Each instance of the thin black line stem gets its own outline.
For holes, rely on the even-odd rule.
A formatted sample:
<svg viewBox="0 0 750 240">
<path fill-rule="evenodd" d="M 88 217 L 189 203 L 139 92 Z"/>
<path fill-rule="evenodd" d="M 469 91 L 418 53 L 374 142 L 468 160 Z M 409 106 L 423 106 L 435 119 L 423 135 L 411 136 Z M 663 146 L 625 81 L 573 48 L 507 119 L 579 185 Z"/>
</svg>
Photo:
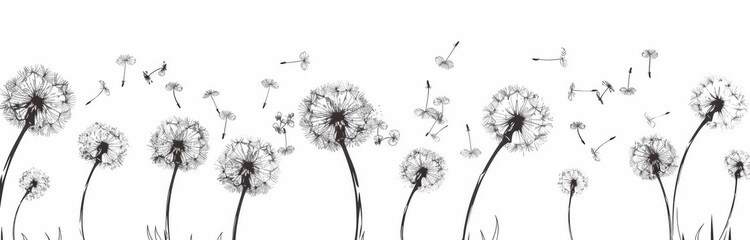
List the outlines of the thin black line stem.
<svg viewBox="0 0 750 240">
<path fill-rule="evenodd" d="M 18 213 L 23 202 L 31 191 L 29 190 L 27 190 L 20 201 L 19 202 L 18 206 L 15 212 L 12 229 L 12 239 L 15 240 L 15 230 Z"/>
<path fill-rule="evenodd" d="M 82 196 L 82 197 L 79 216 L 80 230 L 81 236 L 83 240 L 85 240 L 84 227 L 84 206 L 87 190 L 91 179 L 96 168 L 101 162 L 101 156 L 100 154 L 97 160 L 94 164 L 87 179 Z"/>
<path fill-rule="evenodd" d="M 236 236 L 238 221 L 240 215 L 241 209 L 242 204 L 244 199 L 245 194 L 248 188 L 247 186 L 243 186 L 240 198 L 238 204 L 234 221 L 233 230 L 233 235 L 232 239 L 235 240 L 237 239 Z"/>
</svg>

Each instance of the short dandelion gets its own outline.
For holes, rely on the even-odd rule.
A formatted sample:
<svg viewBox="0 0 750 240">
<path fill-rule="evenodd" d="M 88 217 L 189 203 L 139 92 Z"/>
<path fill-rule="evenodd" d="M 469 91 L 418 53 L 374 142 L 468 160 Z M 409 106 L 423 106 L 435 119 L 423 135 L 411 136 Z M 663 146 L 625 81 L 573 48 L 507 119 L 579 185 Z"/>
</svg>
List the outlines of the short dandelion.
<svg viewBox="0 0 750 240">
<path fill-rule="evenodd" d="M 276 89 L 280 88 L 279 87 L 278 83 L 272 79 L 265 79 L 261 81 L 262 86 L 267 89 L 267 91 L 262 107 L 263 109 L 267 105 L 267 101 L 270 93 L 271 88 Z"/>
<path fill-rule="evenodd" d="M 729 223 L 734 209 L 737 192 L 738 180 L 741 178 L 747 178 L 750 171 L 750 154 L 744 151 L 740 150 L 733 150 L 725 156 L 724 161 L 726 166 L 729 173 L 734 179 L 734 189 L 731 207 L 724 227 L 718 239 L 724 239 L 725 234 L 728 229 Z"/>
<path fill-rule="evenodd" d="M 90 103 L 96 99 L 103 93 L 107 96 L 111 95 L 110 94 L 110 89 L 107 87 L 106 82 L 102 81 L 104 80 L 99 80 L 99 88 L 100 90 L 98 94 L 92 99 L 85 104 L 85 105 L 89 105 Z"/>
<path fill-rule="evenodd" d="M 176 92 L 181 92 L 183 89 L 182 85 L 178 84 L 180 83 L 172 82 L 170 82 L 164 86 L 167 91 L 171 91 L 173 94 L 174 99 L 179 109 L 181 107 L 176 97 Z"/>
<path fill-rule="evenodd" d="M 14 216 L 12 231 L 12 239 L 15 240 L 15 229 L 17 217 L 21 206 L 24 200 L 33 200 L 42 197 L 47 190 L 50 186 L 50 182 L 48 176 L 43 172 L 35 168 L 33 168 L 24 172 L 21 177 L 19 181 L 19 185 L 25 192 L 19 203 Z"/>
<path fill-rule="evenodd" d="M 622 87 L 619 89 L 622 94 L 625 95 L 631 95 L 635 94 L 636 90 L 634 87 L 630 87 L 630 82 L 632 71 L 632 67 L 631 67 L 628 72 L 627 85 L 626 87 Z"/>
<path fill-rule="evenodd" d="M 578 136 L 580 140 L 584 145 L 586 144 L 582 137 L 580 133 L 580 130 L 582 130 L 586 128 L 586 125 L 583 123 L 579 121 L 575 121 L 569 125 L 571 130 L 576 130 Z"/>
<path fill-rule="evenodd" d="M 214 106 L 217 113 L 217 114 L 221 114 L 221 113 L 215 101 L 214 97 L 221 95 L 219 91 L 209 89 L 203 94 L 202 98 L 210 98 L 212 101 Z"/>
<path fill-rule="evenodd" d="M 563 193 L 569 194 L 568 214 L 567 216 L 570 239 L 573 240 L 573 237 L 571 223 L 571 211 L 572 201 L 573 195 L 581 193 L 588 185 L 588 179 L 580 170 L 576 169 L 570 169 L 560 173 L 558 183 Z"/>
<path fill-rule="evenodd" d="M 467 149 L 463 149 L 460 154 L 464 157 L 469 158 L 474 158 L 478 157 L 481 153 L 481 152 L 482 151 L 477 148 L 473 148 L 471 138 L 471 131 L 468 124 L 466 124 L 466 132 L 467 130 L 469 148 Z"/>
<path fill-rule="evenodd" d="M 307 70 L 308 67 L 310 63 L 309 58 L 309 54 L 305 51 L 304 51 L 299 54 L 299 60 L 293 61 L 282 61 L 280 64 L 298 63 L 299 62 L 302 70 Z"/>
<path fill-rule="evenodd" d="M 454 64 L 451 59 L 450 61 L 449 59 L 451 56 L 453 52 L 459 43 L 461 41 L 457 41 L 453 46 L 452 50 L 450 52 L 447 56 L 448 57 L 444 58 L 441 56 L 439 56 L 435 57 L 435 61 L 439 67 L 440 67 L 447 70 L 453 68 L 454 66 Z"/>
<path fill-rule="evenodd" d="M 661 178 L 665 177 L 673 173 L 677 166 L 675 161 L 677 157 L 676 151 L 669 141 L 657 135 L 653 135 L 642 138 L 631 147 L 630 156 L 630 164 L 635 174 L 646 180 L 652 180 L 657 179 L 662 191 L 666 208 L 670 239 L 672 239 L 673 228 L 670 208 Z"/>
<path fill-rule="evenodd" d="M 438 188 L 444 179 L 445 173 L 445 159 L 433 151 L 423 148 L 419 148 L 413 150 L 409 153 L 401 164 L 401 178 L 412 186 L 412 190 L 407 201 L 405 206 L 401 223 L 400 235 L 400 239 L 404 240 L 404 228 L 407 212 L 413 196 L 417 190 L 426 191 L 432 190 Z"/>
<path fill-rule="evenodd" d="M 233 121 L 236 119 L 236 115 L 232 112 L 231 111 L 223 110 L 220 115 L 220 119 L 224 120 L 224 129 L 222 134 L 222 138 L 223 140 L 226 134 L 226 129 L 228 121 Z"/>
<path fill-rule="evenodd" d="M 598 162 L 599 161 L 601 161 L 601 159 L 599 151 L 604 145 L 613 140 L 617 137 L 615 135 L 604 142 L 596 148 L 591 147 L 590 151 L 594 160 Z"/>
<path fill-rule="evenodd" d="M 641 53 L 642 57 L 647 58 L 648 58 L 648 77 L 651 78 L 651 63 L 652 59 L 656 59 L 659 56 L 657 51 L 653 49 L 646 49 Z"/>
<path fill-rule="evenodd" d="M 133 65 L 136 63 L 136 59 L 132 56 L 127 54 L 123 55 L 121 55 L 117 58 L 116 63 L 121 66 L 123 66 L 123 74 L 121 87 L 124 87 L 125 82 L 126 70 L 128 65 Z"/>
</svg>

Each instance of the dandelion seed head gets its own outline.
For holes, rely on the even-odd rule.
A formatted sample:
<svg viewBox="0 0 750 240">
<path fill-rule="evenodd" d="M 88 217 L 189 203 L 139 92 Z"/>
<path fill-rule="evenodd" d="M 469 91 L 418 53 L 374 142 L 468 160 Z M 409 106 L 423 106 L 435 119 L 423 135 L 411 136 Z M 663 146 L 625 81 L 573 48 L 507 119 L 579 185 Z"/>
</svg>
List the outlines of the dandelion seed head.
<svg viewBox="0 0 750 240">
<path fill-rule="evenodd" d="M 426 191 L 437 189 L 443 181 L 446 171 L 444 158 L 433 151 L 422 148 L 418 148 L 409 152 L 400 166 L 401 170 L 401 178 L 412 186 L 419 184 L 419 190 Z"/>
<path fill-rule="evenodd" d="M 738 150 L 731 150 L 730 153 L 725 156 L 725 164 L 730 175 L 733 177 L 739 178 L 744 177 L 748 177 L 748 171 L 750 171 L 750 155 L 746 151 Z"/>
<path fill-rule="evenodd" d="M 572 82 L 569 88 L 568 94 L 568 98 L 571 102 L 572 101 L 576 94 L 575 91 L 575 84 L 573 83 Z"/>
<path fill-rule="evenodd" d="M 236 119 L 236 115 L 232 112 L 227 110 L 222 110 L 220 115 L 219 116 L 221 120 L 227 120 L 234 121 Z"/>
<path fill-rule="evenodd" d="M 267 79 L 262 80 L 261 83 L 264 88 L 271 88 L 278 89 L 279 87 L 278 83 L 275 80 L 266 78 Z"/>
<path fill-rule="evenodd" d="M 583 123 L 579 121 L 574 121 L 574 122 L 570 124 L 570 129 L 574 130 L 581 129 L 581 130 L 586 128 L 586 125 Z"/>
<path fill-rule="evenodd" d="M 43 172 L 35 168 L 32 168 L 22 173 L 19 183 L 20 188 L 27 192 L 26 200 L 31 200 L 39 198 L 43 196 L 45 192 L 49 189 L 50 185 L 50 181 L 48 176 Z"/>
<path fill-rule="evenodd" d="M 279 172 L 278 158 L 271 145 L 256 139 L 243 138 L 239 138 L 232 141 L 226 148 L 218 160 L 218 169 L 220 172 L 218 179 L 225 187 L 228 190 L 232 192 L 241 192 L 243 188 L 247 188 L 246 194 L 253 196 L 267 193 L 278 180 Z"/>
<path fill-rule="evenodd" d="M 605 91 L 614 92 L 614 88 L 611 84 L 611 83 L 605 80 L 606 81 L 602 81 L 602 85 L 606 87 Z"/>
<path fill-rule="evenodd" d="M 202 98 L 206 98 L 218 96 L 220 95 L 220 91 L 219 93 L 218 91 L 209 89 L 210 90 L 208 90 L 203 94 Z"/>
<path fill-rule="evenodd" d="M 646 49 L 641 53 L 642 57 L 647 58 L 656 59 L 658 56 L 658 52 L 656 50 L 652 49 Z"/>
<path fill-rule="evenodd" d="M 594 148 L 590 148 L 590 153 L 591 153 L 594 160 L 598 162 L 601 161 L 601 157 L 598 151 Z"/>
<path fill-rule="evenodd" d="M 308 67 L 310 63 L 309 56 L 309 54 L 305 51 L 304 51 L 299 54 L 300 64 L 300 66 L 302 70 L 307 70 Z"/>
<path fill-rule="evenodd" d="M 125 65 L 125 64 L 129 65 L 133 65 L 136 63 L 136 59 L 133 56 L 126 54 L 122 55 L 121 55 L 117 58 L 116 63 L 119 65 Z"/>
<path fill-rule="evenodd" d="M 628 96 L 633 95 L 635 94 L 636 90 L 634 87 L 621 87 L 620 90 L 621 93 Z"/>
<path fill-rule="evenodd" d="M 437 97 L 437 98 L 433 100 L 433 104 L 436 106 L 447 105 L 450 103 L 450 99 L 448 97 L 442 96 L 441 97 Z"/>
<path fill-rule="evenodd" d="M 280 147 L 277 152 L 282 155 L 284 156 L 289 155 L 293 153 L 295 149 L 295 147 L 291 145 L 289 145 L 285 147 Z"/>
<path fill-rule="evenodd" d="M 79 135 L 79 151 L 81 158 L 88 161 L 97 162 L 103 167 L 113 169 L 122 165 L 123 160 L 127 154 L 127 149 L 129 145 L 128 140 L 121 131 L 116 128 L 103 123 L 95 122 Z"/>
<path fill-rule="evenodd" d="M 181 92 L 183 89 L 182 85 L 176 82 L 170 82 L 165 85 L 165 89 L 168 91 L 174 91 Z"/>
<path fill-rule="evenodd" d="M 696 113 L 701 118 L 711 117 L 710 122 L 706 125 L 714 129 L 717 128 L 730 129 L 734 127 L 742 118 L 747 111 L 747 103 L 744 94 L 741 93 L 738 87 L 734 85 L 730 80 L 720 77 L 711 76 L 702 81 L 697 88 L 692 91 L 690 106 Z"/>
<path fill-rule="evenodd" d="M 493 97 L 491 103 L 484 108 L 483 126 L 489 132 L 500 142 L 505 138 L 512 141 L 505 146 L 511 151 L 535 151 L 545 141 L 548 134 L 552 127 L 552 118 L 548 107 L 544 105 L 540 97 L 536 94 L 523 87 L 517 86 L 508 86 L 497 92 Z"/>
<path fill-rule="evenodd" d="M 100 91 L 101 89 L 105 94 L 105 95 L 109 96 L 110 94 L 110 90 L 107 86 L 105 81 L 101 80 L 99 80 L 100 87 Z"/>
<path fill-rule="evenodd" d="M 463 149 L 460 153 L 463 157 L 470 158 L 475 158 L 481 155 L 481 150 L 480 150 L 477 148 L 474 148 L 470 149 Z"/>
<path fill-rule="evenodd" d="M 580 170 L 576 169 L 569 169 L 560 173 L 558 183 L 563 193 L 568 194 L 572 192 L 575 194 L 580 194 L 588 185 L 588 179 Z"/>
<path fill-rule="evenodd" d="M 173 117 L 161 123 L 151 137 L 149 144 L 150 149 L 152 153 L 151 159 L 153 163 L 168 168 L 172 168 L 177 166 L 184 171 L 195 169 L 205 161 L 209 147 L 208 142 L 208 133 L 205 128 L 201 126 L 199 122 L 187 118 Z"/>
<path fill-rule="evenodd" d="M 436 65 L 437 63 L 439 67 L 446 69 L 446 70 L 451 69 L 454 67 L 454 62 L 453 64 L 452 60 L 447 60 L 441 56 L 437 56 L 435 59 Z"/>
<path fill-rule="evenodd" d="M 396 146 L 401 137 L 401 135 L 399 131 L 394 129 L 389 131 L 389 138 L 388 142 L 390 146 Z"/>
<path fill-rule="evenodd" d="M 29 131 L 35 134 L 47 136 L 59 132 L 64 126 L 71 116 L 71 112 L 75 99 L 72 91 L 69 89 L 68 82 L 60 77 L 59 75 L 40 65 L 26 67 L 10 80 L 6 84 L 1 94 L 3 99 L 0 107 L 3 111 L 5 117 L 13 126 L 22 127 L 26 124 L 30 124 Z"/>
<path fill-rule="evenodd" d="M 638 141 L 631 148 L 630 164 L 635 174 L 646 180 L 652 180 L 658 177 L 664 177 L 672 174 L 678 165 L 675 161 L 677 154 L 672 144 L 668 140 L 656 135 L 643 137 Z"/>
</svg>

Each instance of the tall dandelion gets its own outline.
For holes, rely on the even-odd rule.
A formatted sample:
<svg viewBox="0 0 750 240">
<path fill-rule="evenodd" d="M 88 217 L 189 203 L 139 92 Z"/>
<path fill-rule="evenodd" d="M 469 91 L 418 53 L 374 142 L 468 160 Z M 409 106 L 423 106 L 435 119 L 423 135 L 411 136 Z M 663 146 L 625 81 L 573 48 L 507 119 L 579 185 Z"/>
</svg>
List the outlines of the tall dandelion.
<svg viewBox="0 0 750 240">
<path fill-rule="evenodd" d="M 400 239 L 404 240 L 404 225 L 408 209 L 413 196 L 417 190 L 428 191 L 439 187 L 444 178 L 445 172 L 445 160 L 435 152 L 427 149 L 419 148 L 411 151 L 406 157 L 401 165 L 401 178 L 410 184 L 413 188 L 410 194 L 405 207 L 401 223 L 400 235 Z"/>
<path fill-rule="evenodd" d="M 79 135 L 79 152 L 82 159 L 93 162 L 92 168 L 89 174 L 83 191 L 79 216 L 80 229 L 81 237 L 85 240 L 84 227 L 84 206 L 87 190 L 93 174 L 97 167 L 114 169 L 122 165 L 123 160 L 127 154 L 128 141 L 124 134 L 116 128 L 103 123 L 96 122 L 87 128 L 83 133 Z"/>
<path fill-rule="evenodd" d="M 462 235 L 462 239 L 466 239 L 466 233 L 473 205 L 482 182 L 488 170 L 499 151 L 504 147 L 511 152 L 528 152 L 537 150 L 540 145 L 545 141 L 548 134 L 552 127 L 552 118 L 548 107 L 543 104 L 541 97 L 525 88 L 518 86 L 509 86 L 500 90 L 492 96 L 492 101 L 484 109 L 483 124 L 486 130 L 492 134 L 499 143 L 479 176 L 468 207 Z"/>
<path fill-rule="evenodd" d="M 149 146 L 152 153 L 151 158 L 153 163 L 166 168 L 172 169 L 172 174 L 168 192 L 167 193 L 165 224 L 165 240 L 171 239 L 170 236 L 169 213 L 170 209 L 171 195 L 176 175 L 179 169 L 186 171 L 193 170 L 199 166 L 205 161 L 209 147 L 208 142 L 208 132 L 198 122 L 187 118 L 173 117 L 160 124 L 152 135 L 150 141 Z"/>
<path fill-rule="evenodd" d="M 576 169 L 572 169 L 561 172 L 559 177 L 558 184 L 564 194 L 569 194 L 568 214 L 567 216 L 570 239 L 573 240 L 573 237 L 571 225 L 571 210 L 573 195 L 581 193 L 588 185 L 588 179 L 580 170 Z"/>
<path fill-rule="evenodd" d="M 40 65 L 26 67 L 5 84 L 1 94 L 3 98 L 0 106 L 6 119 L 13 125 L 20 127 L 21 131 L 12 148 L 4 165 L 2 176 L 0 180 L 0 205 L 2 202 L 3 190 L 13 157 L 23 137 L 27 131 L 37 135 L 47 136 L 59 132 L 70 118 L 75 96 L 68 86 L 68 82 L 57 74 Z"/>
<path fill-rule="evenodd" d="M 17 217 L 21 206 L 24 201 L 28 199 L 28 201 L 42 197 L 47 190 L 50 186 L 49 179 L 47 175 L 43 172 L 37 169 L 33 168 L 24 172 L 21 177 L 19 181 L 19 185 L 25 192 L 19 203 L 15 213 L 13 222 L 12 231 L 12 239 L 15 240 L 15 229 Z"/>
<path fill-rule="evenodd" d="M 647 136 L 642 138 L 634 144 L 630 151 L 630 165 L 633 169 L 634 173 L 645 180 L 658 180 L 660 186 L 662 191 L 666 208 L 670 237 L 672 240 L 672 221 L 669 203 L 663 184 L 662 178 L 672 174 L 677 166 L 675 162 L 677 155 L 675 149 L 669 141 L 657 135 Z"/>
<path fill-rule="evenodd" d="M 718 239 L 724 239 L 725 234 L 728 229 L 730 219 L 734 208 L 737 192 L 738 180 L 741 178 L 747 178 L 750 170 L 750 154 L 744 151 L 738 150 L 733 150 L 725 156 L 724 161 L 726 166 L 729 173 L 734 179 L 734 189 L 731 207 L 724 227 L 720 236 Z"/>
</svg>

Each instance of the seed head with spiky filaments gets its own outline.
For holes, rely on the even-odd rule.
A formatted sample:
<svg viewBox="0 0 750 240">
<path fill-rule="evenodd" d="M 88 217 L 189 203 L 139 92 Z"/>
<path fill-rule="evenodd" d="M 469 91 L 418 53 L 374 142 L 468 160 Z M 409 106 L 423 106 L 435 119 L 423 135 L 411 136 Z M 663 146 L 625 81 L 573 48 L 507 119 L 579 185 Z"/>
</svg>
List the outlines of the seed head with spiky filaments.
<svg viewBox="0 0 750 240">
<path fill-rule="evenodd" d="M 738 150 L 733 150 L 725 156 L 725 164 L 730 175 L 737 178 L 744 177 L 748 177 L 748 171 L 750 171 L 750 155 L 746 151 Z"/>
<path fill-rule="evenodd" d="M 98 161 L 101 166 L 113 169 L 122 165 L 123 160 L 127 153 L 128 141 L 124 134 L 116 128 L 103 123 L 96 122 L 87 128 L 84 132 L 79 135 L 79 150 L 81 158 L 88 161 L 96 162 Z"/>
<path fill-rule="evenodd" d="M 210 90 L 210 89 L 206 91 L 202 97 L 202 98 L 206 98 L 218 96 L 220 95 L 220 92 L 219 92 L 215 90 Z"/>
<path fill-rule="evenodd" d="M 426 191 L 435 189 L 441 185 L 445 175 L 445 159 L 433 151 L 423 148 L 419 148 L 411 151 L 404 160 L 401 165 L 401 178 L 412 186 L 413 186 L 420 182 L 419 190 Z"/>
<path fill-rule="evenodd" d="M 484 108 L 484 126 L 486 130 L 493 134 L 496 139 L 500 141 L 508 134 L 512 135 L 511 142 L 505 146 L 511 151 L 534 151 L 545 141 L 548 134 L 552 127 L 552 118 L 548 107 L 543 104 L 541 97 L 523 87 L 517 86 L 509 86 L 500 90 L 494 95 L 490 104 Z"/>
<path fill-rule="evenodd" d="M 123 65 L 127 64 L 128 65 L 132 65 L 136 63 L 136 59 L 133 56 L 125 54 L 123 55 L 121 55 L 117 58 L 116 63 L 119 65 Z"/>
<path fill-rule="evenodd" d="M 563 193 L 568 194 L 572 191 L 576 194 L 580 194 L 588 185 L 588 179 L 580 170 L 576 169 L 570 169 L 560 173 L 558 183 Z"/>
<path fill-rule="evenodd" d="M 26 200 L 31 200 L 39 198 L 43 196 L 46 191 L 50 186 L 50 181 L 47 175 L 43 172 L 35 168 L 33 168 L 24 172 L 19 180 L 19 184 L 20 188 L 27 192 Z"/>
<path fill-rule="evenodd" d="M 708 116 L 712 117 L 711 121 L 707 125 L 712 128 L 720 127 L 726 129 L 731 129 L 739 122 L 747 110 L 747 104 L 745 97 L 731 81 L 720 77 L 713 77 L 708 77 L 698 85 L 699 86 L 692 91 L 692 95 L 690 105 L 699 117 L 704 118 Z"/>
<path fill-rule="evenodd" d="M 278 158 L 271 145 L 255 139 L 240 138 L 234 140 L 229 144 L 219 159 L 218 168 L 220 172 L 218 179 L 229 191 L 236 192 L 241 192 L 243 188 L 247 187 L 247 194 L 253 196 L 267 193 L 272 187 L 277 180 L 279 175 Z"/>
<path fill-rule="evenodd" d="M 4 113 L 5 118 L 12 124 L 22 128 L 28 122 L 33 123 L 29 128 L 30 132 L 40 135 L 48 135 L 56 133 L 62 129 L 71 116 L 71 111 L 74 101 L 74 97 L 73 92 L 69 89 L 67 81 L 61 78 L 58 74 L 53 72 L 41 65 L 25 67 L 17 75 L 7 82 L 2 92 L 2 102 L 0 106 Z M 31 112 L 35 112 L 35 116 L 27 122 L 27 117 Z"/>
<path fill-rule="evenodd" d="M 179 92 L 183 90 L 183 88 L 181 84 L 174 82 L 170 82 L 165 85 L 165 89 L 168 91 L 175 91 Z"/>
<path fill-rule="evenodd" d="M 570 129 L 572 130 L 581 129 L 585 129 L 586 127 L 587 126 L 583 123 L 579 121 L 576 121 L 570 124 Z"/>
<path fill-rule="evenodd" d="M 652 180 L 658 177 L 664 177 L 670 175 L 678 167 L 678 163 L 675 162 L 677 155 L 673 146 L 668 140 L 656 135 L 651 135 L 653 136 L 644 137 L 635 143 L 631 150 L 630 164 L 635 174 L 646 180 Z"/>
<path fill-rule="evenodd" d="M 265 88 L 271 88 L 278 89 L 279 87 L 278 83 L 275 80 L 271 79 L 265 79 L 261 81 L 262 86 Z"/>
<path fill-rule="evenodd" d="M 150 140 L 149 146 L 152 152 L 151 160 L 156 164 L 170 169 L 176 165 L 183 170 L 192 170 L 199 166 L 205 161 L 209 147 L 208 142 L 208 132 L 196 121 L 186 118 L 174 117 L 165 121 L 157 127 Z"/>
</svg>

